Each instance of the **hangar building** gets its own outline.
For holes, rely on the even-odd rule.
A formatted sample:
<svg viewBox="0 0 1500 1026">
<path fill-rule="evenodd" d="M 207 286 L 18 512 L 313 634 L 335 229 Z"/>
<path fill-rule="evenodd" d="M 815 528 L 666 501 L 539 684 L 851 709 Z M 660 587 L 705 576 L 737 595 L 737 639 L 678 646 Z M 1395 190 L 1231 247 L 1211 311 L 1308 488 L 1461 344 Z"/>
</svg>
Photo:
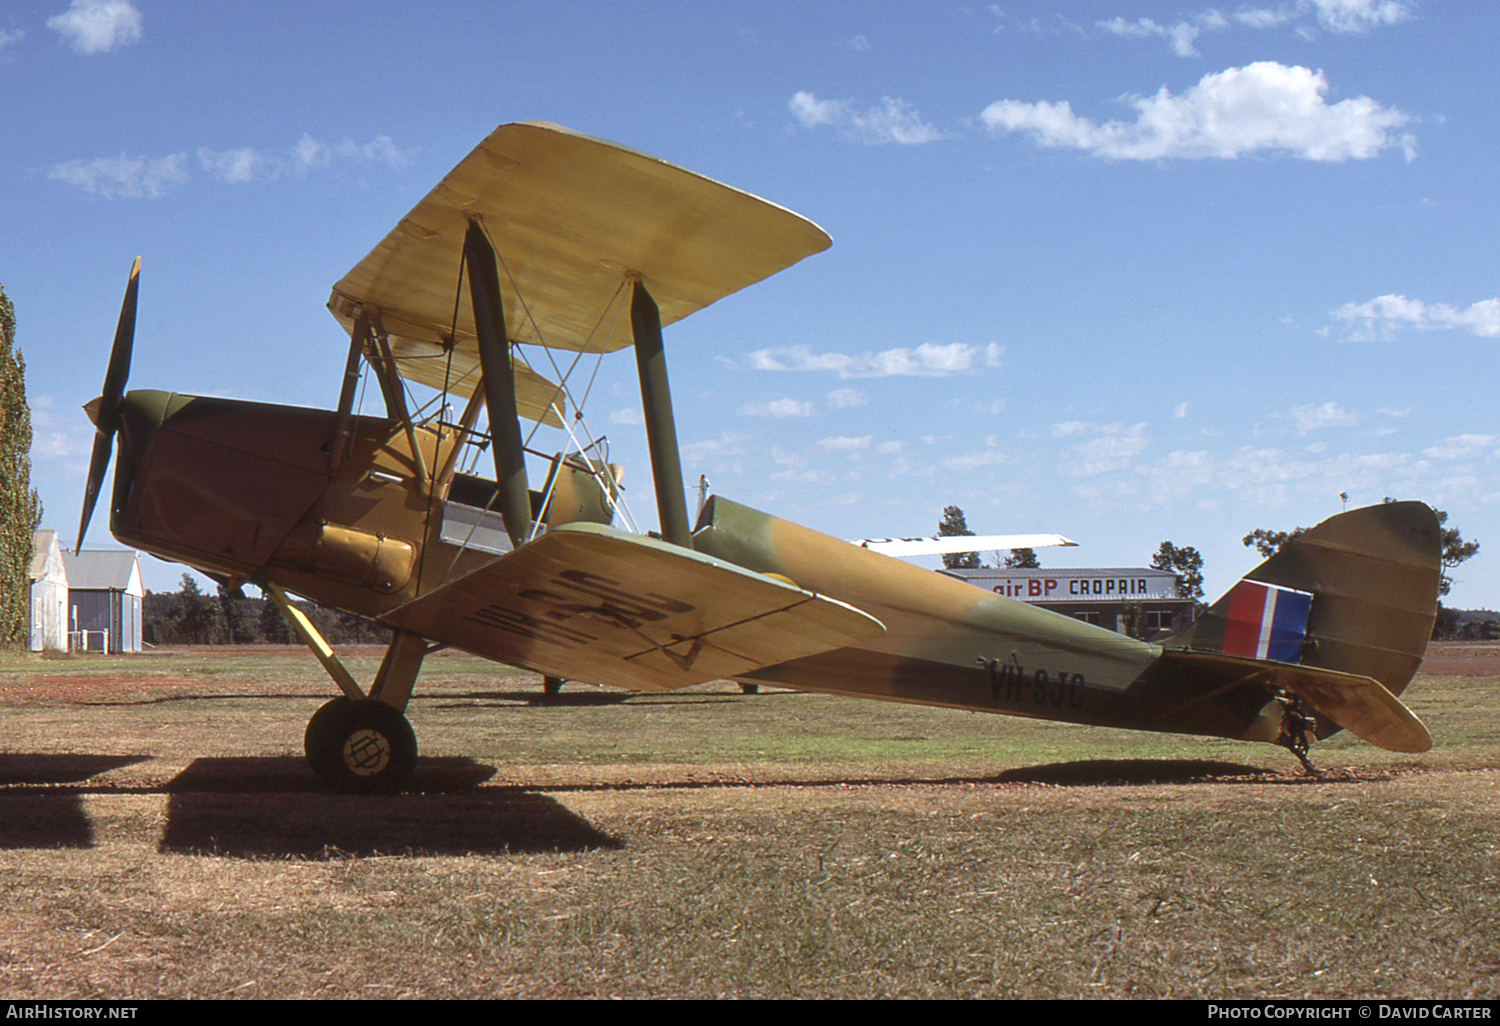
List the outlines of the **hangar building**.
<svg viewBox="0 0 1500 1026">
<path fill-rule="evenodd" d="M 1144 617 L 1144 636 L 1148 638 L 1182 629 L 1190 620 L 1194 602 L 1179 596 L 1175 574 L 1151 568 L 1051 568 L 1033 569 L 984 567 L 975 569 L 944 569 L 937 571 L 1002 595 L 1024 601 L 1099 626 L 1125 634 L 1135 613 Z"/>
</svg>

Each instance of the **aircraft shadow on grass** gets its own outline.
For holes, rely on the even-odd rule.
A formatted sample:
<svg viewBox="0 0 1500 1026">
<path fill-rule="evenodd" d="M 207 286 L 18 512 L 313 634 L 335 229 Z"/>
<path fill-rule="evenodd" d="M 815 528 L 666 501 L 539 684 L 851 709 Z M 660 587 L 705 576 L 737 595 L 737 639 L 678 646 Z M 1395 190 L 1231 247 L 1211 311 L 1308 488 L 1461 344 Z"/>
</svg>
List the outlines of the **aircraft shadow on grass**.
<svg viewBox="0 0 1500 1026">
<path fill-rule="evenodd" d="M 0 797 L 0 849 L 87 849 L 94 845 L 94 835 L 92 824 L 83 806 L 83 797 L 76 793 L 49 794 L 22 793 Z"/>
<path fill-rule="evenodd" d="M 551 798 L 517 789 L 474 789 L 495 771 L 468 758 L 420 758 L 412 784 L 417 793 L 390 798 L 327 794 L 301 758 L 289 757 L 197 759 L 164 786 L 168 796 L 166 826 L 158 846 L 163 853 L 246 857 L 333 858 L 403 853 L 448 855 L 518 853 L 620 848 L 624 846 Z M 89 849 L 96 844 L 95 829 L 83 801 L 93 776 L 146 760 L 148 756 L 0 754 L 0 783 L 17 789 L 0 797 L 0 849 Z"/>
<path fill-rule="evenodd" d="M 604 707 L 623 704 L 628 700 L 639 696 L 634 693 L 619 691 L 572 691 L 550 696 L 537 688 L 511 690 L 481 690 L 459 693 L 446 692 L 428 696 L 424 704 L 434 708 L 473 707 L 491 705 L 498 707 L 522 705 L 567 708 Z"/>
<path fill-rule="evenodd" d="M 516 854 L 624 848 L 624 842 L 603 832 L 549 796 L 518 788 L 477 788 L 496 771 L 465 757 L 420 758 L 412 783 L 415 793 L 392 797 L 326 794 L 301 759 L 289 756 L 197 759 L 163 787 L 169 796 L 166 825 L 158 847 L 162 853 L 227 857 L 324 859 L 396 854 Z M 808 787 L 833 783 L 904 784 L 1046 784 L 1069 787 L 1181 784 L 1266 784 L 1338 783 L 1338 777 L 1314 778 L 1282 774 L 1256 766 L 1222 760 L 1085 760 L 1020 767 L 991 775 L 949 779 L 807 780 Z M 21 790 L 0 797 L 0 849 L 89 848 L 96 842 L 80 789 L 41 792 Z M 0 756 L 0 784 L 76 785 L 94 775 L 144 760 L 143 756 L 11 754 Z M 682 788 L 744 786 L 742 782 L 684 781 Z M 594 790 L 595 784 L 556 790 Z M 783 779 L 767 786 L 797 786 Z M 674 786 L 655 781 L 652 789 Z"/>
<path fill-rule="evenodd" d="M 0 757 L 0 788 L 16 788 L 15 792 L 0 797 L 0 849 L 69 848 L 89 848 L 94 842 L 92 825 L 84 808 L 81 795 L 75 790 L 39 793 L 28 788 L 79 785 L 99 774 L 147 760 L 151 756 L 57 753 L 2 753 Z"/>
<path fill-rule="evenodd" d="M 13 785 L 50 785 L 80 783 L 103 773 L 146 761 L 154 757 L 149 755 L 115 755 L 72 753 L 0 753 L 0 786 Z"/>
<path fill-rule="evenodd" d="M 198 758 L 165 786 L 169 795 L 166 826 L 159 846 L 161 852 L 255 858 L 273 857 L 334 858 L 388 854 L 466 855 L 569 851 L 624 847 L 620 841 L 598 830 L 553 799 L 540 794 L 501 788 L 474 790 L 495 771 L 464 757 L 420 758 L 412 782 L 413 793 L 391 798 L 327 794 L 300 757 Z"/>
<path fill-rule="evenodd" d="M 1202 759 L 1116 760 L 1084 760 L 1023 767 L 1001 772 L 988 779 L 998 783 L 1037 783 L 1067 786 L 1109 786 L 1207 783 L 1271 783 L 1286 779 L 1282 774 L 1257 766 Z"/>
<path fill-rule="evenodd" d="M 490 706 L 500 708 L 521 705 L 536 707 L 575 708 L 605 707 L 625 704 L 631 700 L 637 705 L 645 704 L 655 707 L 669 705 L 690 705 L 697 706 L 732 702 L 739 698 L 738 694 L 709 695 L 694 693 L 687 695 L 657 694 L 617 691 L 567 691 L 554 695 L 548 695 L 539 690 L 476 691 L 465 693 L 445 693 L 415 700 L 417 704 L 432 708 L 470 708 Z"/>
</svg>

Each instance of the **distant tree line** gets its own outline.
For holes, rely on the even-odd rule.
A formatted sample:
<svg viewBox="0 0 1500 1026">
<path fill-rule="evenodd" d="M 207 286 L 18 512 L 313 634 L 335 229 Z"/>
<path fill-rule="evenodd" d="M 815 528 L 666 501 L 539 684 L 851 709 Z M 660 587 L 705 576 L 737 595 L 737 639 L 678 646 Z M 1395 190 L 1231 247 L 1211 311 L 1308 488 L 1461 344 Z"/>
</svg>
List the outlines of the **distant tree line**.
<svg viewBox="0 0 1500 1026">
<path fill-rule="evenodd" d="M 274 603 L 266 597 L 252 598 L 219 585 L 216 593 L 205 592 L 191 575 L 182 574 L 180 591 L 161 593 L 147 591 L 143 601 L 142 624 L 143 641 L 149 645 L 217 645 L 292 644 L 300 642 Z M 390 638 L 388 629 L 352 614 L 326 609 L 312 603 L 298 601 L 293 603 L 304 613 L 330 644 L 385 644 Z"/>
</svg>

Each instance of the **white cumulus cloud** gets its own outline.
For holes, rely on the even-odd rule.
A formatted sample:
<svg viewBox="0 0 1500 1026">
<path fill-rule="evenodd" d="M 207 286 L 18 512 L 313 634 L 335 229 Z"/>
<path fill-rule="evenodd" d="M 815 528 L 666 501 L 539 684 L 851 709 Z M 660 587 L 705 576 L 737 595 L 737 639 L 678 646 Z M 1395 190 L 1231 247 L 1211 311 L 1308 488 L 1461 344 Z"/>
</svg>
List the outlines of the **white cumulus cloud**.
<svg viewBox="0 0 1500 1026">
<path fill-rule="evenodd" d="M 1333 316 L 1352 325 L 1352 330 L 1345 340 L 1360 341 L 1389 338 L 1400 328 L 1409 328 L 1420 330 L 1455 330 L 1482 337 L 1500 338 L 1500 298 L 1486 299 L 1461 308 L 1442 303 L 1427 303 L 1401 295 L 1387 294 L 1364 303 L 1349 303 L 1333 311 Z"/>
<path fill-rule="evenodd" d="M 943 138 L 943 133 L 924 121 L 912 105 L 901 99 L 884 97 L 879 104 L 864 111 L 857 110 L 852 101 L 819 100 L 811 92 L 799 91 L 791 99 L 789 107 L 799 123 L 808 128 L 830 126 L 838 128 L 845 137 L 854 141 L 871 144 L 894 143 L 909 145 L 931 142 Z"/>
<path fill-rule="evenodd" d="M 47 26 L 60 34 L 73 50 L 84 54 L 102 53 L 140 40 L 142 36 L 142 15 L 128 0 L 73 0 L 67 11 L 47 20 Z"/>
<path fill-rule="evenodd" d="M 899 348 L 863 354 L 814 353 L 805 347 L 790 347 L 755 351 L 748 355 L 751 367 L 758 370 L 783 371 L 831 371 L 846 379 L 893 376 L 945 376 L 972 371 L 982 362 L 999 358 L 992 349 L 983 350 L 961 343 L 942 345 L 926 343 L 912 348 Z"/>
<path fill-rule="evenodd" d="M 285 173 L 303 174 L 313 170 L 326 169 L 336 162 L 378 163 L 399 168 L 408 158 L 384 135 L 362 145 L 347 138 L 331 147 L 305 134 L 296 146 L 283 150 L 258 150 L 247 146 L 220 151 L 201 146 L 195 153 L 200 170 L 228 184 L 274 179 Z M 72 161 L 52 167 L 48 176 L 107 198 L 159 197 L 169 188 L 189 181 L 189 158 L 186 152 L 158 158 L 122 156 Z"/>
<path fill-rule="evenodd" d="M 1298 11 L 1312 10 L 1321 26 L 1331 31 L 1343 33 L 1361 33 L 1375 27 L 1394 25 L 1407 20 L 1413 16 L 1416 4 L 1407 0 L 1299 0 Z"/>
<path fill-rule="evenodd" d="M 1328 82 L 1321 71 L 1273 62 L 1259 62 L 1206 75 L 1194 86 L 1175 96 L 1165 86 L 1151 96 L 1133 96 L 1126 100 L 1138 112 L 1135 121 L 1111 121 L 1101 124 L 1075 114 L 1069 102 L 999 100 L 981 112 L 981 120 L 994 134 L 1025 133 L 1042 146 L 1078 149 L 1116 160 L 1229 159 L 1260 152 L 1287 152 L 1304 159 L 1327 162 L 1370 158 L 1391 145 L 1402 144 L 1409 160 L 1414 154 L 1413 139 L 1396 131 L 1411 121 L 1408 115 L 1363 96 L 1327 104 Z"/>
<path fill-rule="evenodd" d="M 1151 443 L 1144 423 L 1129 426 L 1119 423 L 1097 425 L 1080 422 L 1068 422 L 1053 425 L 1052 432 L 1055 437 L 1073 437 L 1089 435 L 1093 437 L 1072 446 L 1070 451 L 1075 455 L 1059 463 L 1059 471 L 1070 476 L 1088 476 L 1125 469 L 1130 466 L 1134 458 L 1144 452 Z"/>
<path fill-rule="evenodd" d="M 814 411 L 812 403 L 788 398 L 783 398 L 769 402 L 755 402 L 743 404 L 738 411 L 743 415 L 778 419 L 808 417 L 812 416 Z"/>
<path fill-rule="evenodd" d="M 1500 438 L 1493 434 L 1466 434 L 1448 438 L 1441 444 L 1423 450 L 1423 454 L 1436 459 L 1463 459 L 1481 456 L 1495 455 L 1500 445 Z"/>
<path fill-rule="evenodd" d="M 48 177 L 83 189 L 87 192 L 109 199 L 126 198 L 159 197 L 169 188 L 187 181 L 187 153 L 180 153 L 160 158 L 132 157 L 122 153 L 119 157 L 97 158 L 91 161 L 76 160 L 52 167 Z"/>
<path fill-rule="evenodd" d="M 1122 38 L 1160 38 L 1166 40 L 1173 53 L 1183 57 L 1197 56 L 1196 41 L 1204 33 L 1228 30 L 1237 27 L 1261 31 L 1290 25 L 1301 38 L 1312 40 L 1316 35 L 1316 27 L 1336 34 L 1363 34 L 1374 28 L 1398 24 L 1414 16 L 1416 3 L 1412 0 L 1284 0 L 1275 6 L 1242 6 L 1227 15 L 1216 8 L 1209 8 L 1173 22 L 1158 22 L 1149 17 L 1128 18 L 1119 16 L 1095 22 L 1097 29 Z"/>
<path fill-rule="evenodd" d="M 873 436 L 850 437 L 846 436 L 822 438 L 816 443 L 819 447 L 832 452 L 858 453 L 869 449 L 873 441 Z"/>
<path fill-rule="evenodd" d="M 1331 401 L 1318 405 L 1310 404 L 1294 408 L 1287 414 L 1292 418 L 1298 435 L 1305 435 L 1313 431 L 1332 427 L 1351 426 L 1357 423 L 1357 417 L 1347 411 L 1337 403 Z"/>
<path fill-rule="evenodd" d="M 1132 21 L 1119 17 L 1097 23 L 1098 27 L 1112 34 L 1127 38 L 1160 37 L 1167 39 L 1174 54 L 1185 57 L 1196 56 L 1195 40 L 1204 31 L 1227 28 L 1229 23 L 1220 12 L 1211 9 L 1188 19 L 1169 25 L 1160 24 L 1150 18 L 1143 17 Z"/>
<path fill-rule="evenodd" d="M 251 148 L 242 148 L 226 151 L 217 152 L 201 147 L 198 152 L 199 162 L 203 169 L 229 183 L 239 183 L 249 181 L 254 177 L 257 167 L 263 163 L 263 158 Z"/>
</svg>

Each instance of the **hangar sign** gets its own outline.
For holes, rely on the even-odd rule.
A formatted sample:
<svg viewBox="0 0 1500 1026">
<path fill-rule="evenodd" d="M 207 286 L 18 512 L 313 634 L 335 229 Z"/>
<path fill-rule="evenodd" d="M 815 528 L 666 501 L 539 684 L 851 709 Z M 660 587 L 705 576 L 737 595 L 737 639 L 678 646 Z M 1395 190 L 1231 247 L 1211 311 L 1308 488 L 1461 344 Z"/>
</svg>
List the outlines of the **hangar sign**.
<svg viewBox="0 0 1500 1026">
<path fill-rule="evenodd" d="M 964 571 L 963 577 L 970 583 L 1010 598 L 1039 603 L 1118 603 L 1122 601 L 1174 600 L 1178 597 L 1175 575 L 1169 572 L 1137 568 L 1113 569 L 1056 569 L 1028 570 L 997 568 Z"/>
</svg>

